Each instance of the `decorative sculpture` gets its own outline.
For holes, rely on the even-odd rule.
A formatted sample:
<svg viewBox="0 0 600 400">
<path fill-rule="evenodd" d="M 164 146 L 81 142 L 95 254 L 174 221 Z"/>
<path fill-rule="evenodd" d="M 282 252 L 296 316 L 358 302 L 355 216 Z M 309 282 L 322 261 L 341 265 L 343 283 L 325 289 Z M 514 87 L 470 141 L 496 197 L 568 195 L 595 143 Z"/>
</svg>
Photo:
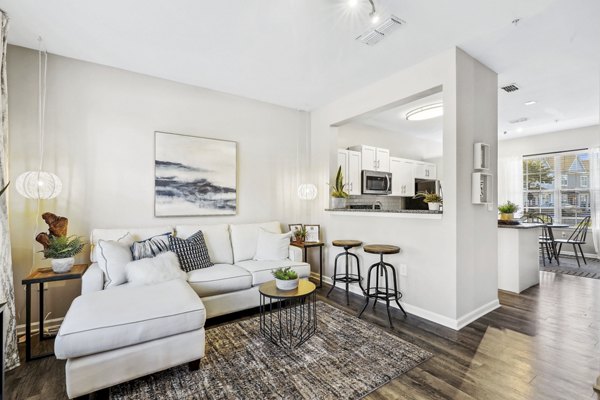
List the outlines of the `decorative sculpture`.
<svg viewBox="0 0 600 400">
<path fill-rule="evenodd" d="M 40 233 L 36 236 L 36 241 L 40 243 L 46 250 L 50 243 L 50 237 L 63 237 L 67 235 L 68 223 L 68 218 L 55 215 L 56 214 L 46 212 L 42 215 L 42 219 L 49 225 L 49 229 L 48 233 L 44 232 Z"/>
</svg>

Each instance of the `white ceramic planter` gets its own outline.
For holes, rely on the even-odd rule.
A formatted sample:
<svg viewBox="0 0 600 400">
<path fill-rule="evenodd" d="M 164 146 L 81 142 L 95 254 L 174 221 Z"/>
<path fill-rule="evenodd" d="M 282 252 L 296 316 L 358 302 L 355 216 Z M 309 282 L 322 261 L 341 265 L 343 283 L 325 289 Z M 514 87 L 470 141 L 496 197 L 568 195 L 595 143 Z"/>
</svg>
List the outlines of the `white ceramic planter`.
<svg viewBox="0 0 600 400">
<path fill-rule="evenodd" d="M 70 271 L 74 264 L 74 257 L 68 257 L 70 258 L 55 259 L 51 259 L 51 263 L 53 271 L 56 273 L 64 273 Z"/>
<path fill-rule="evenodd" d="M 275 279 L 276 281 L 276 287 L 281 290 L 292 290 L 298 288 L 299 278 L 296 279 L 292 280 L 285 280 Z"/>
<path fill-rule="evenodd" d="M 428 204 L 429 210 L 435 211 L 439 211 L 441 203 L 437 202 L 429 202 Z"/>
<path fill-rule="evenodd" d="M 340 198 L 332 197 L 332 199 L 331 204 L 333 209 L 342 209 L 346 207 L 346 199 L 344 198 Z"/>
</svg>

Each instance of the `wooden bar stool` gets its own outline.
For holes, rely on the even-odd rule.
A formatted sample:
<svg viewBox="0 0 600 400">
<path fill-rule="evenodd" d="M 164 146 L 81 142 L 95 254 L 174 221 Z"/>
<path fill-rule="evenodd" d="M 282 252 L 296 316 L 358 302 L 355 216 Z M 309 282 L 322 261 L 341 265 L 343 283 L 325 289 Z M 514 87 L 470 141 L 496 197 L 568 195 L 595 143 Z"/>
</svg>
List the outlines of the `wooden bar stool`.
<svg viewBox="0 0 600 400">
<path fill-rule="evenodd" d="M 407 314 L 399 302 L 402 297 L 402 293 L 398 290 L 396 272 L 394 265 L 384 262 L 383 257 L 387 254 L 396 254 L 400 252 L 400 248 L 392 245 L 385 245 L 375 244 L 373 245 L 365 245 L 363 248 L 366 253 L 377 254 L 380 256 L 380 261 L 372 265 L 369 269 L 367 275 L 367 285 L 365 295 L 366 301 L 364 306 L 358 316 L 360 318 L 368 305 L 370 297 L 374 299 L 373 309 L 379 299 L 385 300 L 390 327 L 393 328 L 391 316 L 389 309 L 391 299 L 395 301 L 406 318 Z M 373 271 L 375 274 L 375 286 L 371 286 L 371 277 Z M 385 277 L 385 287 L 380 286 L 380 277 Z M 389 274 L 393 279 L 393 287 L 390 289 Z"/>
<path fill-rule="evenodd" d="M 360 272 L 360 266 L 359 259 L 357 255 L 349 252 L 348 250 L 354 247 L 358 247 L 362 245 L 362 242 L 357 240 L 333 240 L 332 245 L 336 247 L 344 247 L 344 252 L 338 254 L 335 259 L 334 268 L 334 273 L 332 277 L 333 284 L 326 297 L 329 297 L 330 294 L 335 287 L 336 282 L 344 282 L 345 286 L 347 305 L 349 305 L 349 284 L 352 283 L 357 282 L 364 293 L 362 285 L 362 278 Z M 339 274 L 337 272 L 337 268 L 338 258 L 345 256 L 345 260 L 346 264 L 345 269 L 345 273 Z M 350 274 L 349 256 L 356 258 L 357 272 L 356 274 Z"/>
</svg>

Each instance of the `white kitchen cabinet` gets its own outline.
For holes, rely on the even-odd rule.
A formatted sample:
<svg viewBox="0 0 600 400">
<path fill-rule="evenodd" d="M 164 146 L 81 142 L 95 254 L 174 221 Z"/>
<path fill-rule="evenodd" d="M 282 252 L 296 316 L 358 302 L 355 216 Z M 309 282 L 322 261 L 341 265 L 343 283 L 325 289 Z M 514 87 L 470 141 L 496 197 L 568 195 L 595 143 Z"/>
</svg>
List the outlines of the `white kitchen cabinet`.
<svg viewBox="0 0 600 400">
<path fill-rule="evenodd" d="M 436 165 L 431 163 L 417 162 L 415 172 L 415 178 L 420 179 L 436 179 Z"/>
<path fill-rule="evenodd" d="M 390 170 L 392 174 L 392 195 L 395 196 L 414 197 L 415 193 L 415 171 L 417 166 L 415 161 L 392 157 L 389 158 L 390 166 Z"/>
<path fill-rule="evenodd" d="M 345 190 L 351 195 L 361 195 L 361 153 L 356 151 L 338 149 L 338 167 L 341 166 L 345 184 L 346 184 Z"/>
<path fill-rule="evenodd" d="M 362 170 L 368 170 L 375 171 L 390 172 L 390 153 L 389 149 L 378 148 L 373 146 L 363 145 L 349 147 L 349 150 L 361 152 Z"/>
</svg>

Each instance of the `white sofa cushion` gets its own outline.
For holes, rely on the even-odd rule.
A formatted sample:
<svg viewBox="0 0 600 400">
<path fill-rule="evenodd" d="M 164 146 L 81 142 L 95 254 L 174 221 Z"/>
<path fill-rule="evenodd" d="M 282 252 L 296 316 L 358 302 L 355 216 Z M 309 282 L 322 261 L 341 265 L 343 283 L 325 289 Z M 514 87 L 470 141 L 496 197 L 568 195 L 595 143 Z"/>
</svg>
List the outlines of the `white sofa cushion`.
<svg viewBox="0 0 600 400">
<path fill-rule="evenodd" d="M 55 341 L 55 354 L 58 359 L 74 358 L 129 346 L 190 331 L 201 329 L 205 321 L 205 309 L 201 300 L 184 280 L 172 280 L 167 282 L 149 286 L 137 286 L 117 287 L 112 290 L 96 292 L 77 297 L 73 302 L 62 323 Z"/>
<path fill-rule="evenodd" d="M 233 264 L 233 257 L 228 224 L 220 224 L 216 225 L 179 225 L 175 227 L 177 237 L 184 239 L 188 238 L 200 230 L 203 232 L 204 237 L 211 261 L 216 264 Z"/>
<path fill-rule="evenodd" d="M 241 261 L 253 259 L 256 253 L 259 231 L 261 228 L 269 232 L 276 233 L 281 233 L 281 227 L 279 222 L 273 220 L 273 222 L 250 224 L 244 224 L 230 225 L 231 236 L 231 240 L 233 251 L 234 263 Z"/>
<path fill-rule="evenodd" d="M 246 270 L 238 266 L 227 264 L 218 264 L 211 267 L 191 271 L 187 273 L 187 279 L 189 284 L 200 297 L 204 297 L 227 293 L 247 289 L 252 287 L 252 275 Z"/>
<path fill-rule="evenodd" d="M 252 285 L 255 286 L 275 279 L 274 278 L 271 273 L 274 270 L 281 267 L 290 267 L 297 272 L 299 278 L 307 278 L 310 274 L 310 265 L 303 262 L 298 262 L 287 259 L 285 260 L 260 261 L 254 260 L 247 260 L 236 263 L 236 265 L 245 269 L 252 275 Z"/>
<path fill-rule="evenodd" d="M 253 259 L 256 260 L 280 260 L 287 259 L 289 255 L 289 244 L 292 236 L 292 232 L 281 234 L 269 232 L 261 228 L 258 236 L 256 253 Z"/>
<path fill-rule="evenodd" d="M 92 230 L 90 237 L 90 256 L 92 263 L 98 260 L 95 258 L 96 254 L 94 248 L 99 240 L 117 240 L 129 233 L 134 241 L 140 241 L 159 235 L 167 233 L 173 233 L 173 228 L 169 226 L 161 226 L 163 227 L 141 228 L 99 229 Z"/>
<path fill-rule="evenodd" d="M 187 276 L 185 272 L 181 270 L 177 255 L 173 251 L 168 251 L 159 254 L 155 257 L 138 259 L 130 262 L 125 266 L 126 272 L 127 280 L 132 286 L 149 285 L 167 281 L 174 279 L 179 279 L 186 280 Z"/>
<path fill-rule="evenodd" d="M 133 260 L 130 247 L 133 242 L 130 235 L 128 233 L 117 241 L 107 240 L 99 240 L 96 245 L 95 250 L 99 268 L 103 271 L 105 277 L 104 284 L 105 289 L 117 286 L 127 281 L 126 272 L 126 265 Z"/>
</svg>

